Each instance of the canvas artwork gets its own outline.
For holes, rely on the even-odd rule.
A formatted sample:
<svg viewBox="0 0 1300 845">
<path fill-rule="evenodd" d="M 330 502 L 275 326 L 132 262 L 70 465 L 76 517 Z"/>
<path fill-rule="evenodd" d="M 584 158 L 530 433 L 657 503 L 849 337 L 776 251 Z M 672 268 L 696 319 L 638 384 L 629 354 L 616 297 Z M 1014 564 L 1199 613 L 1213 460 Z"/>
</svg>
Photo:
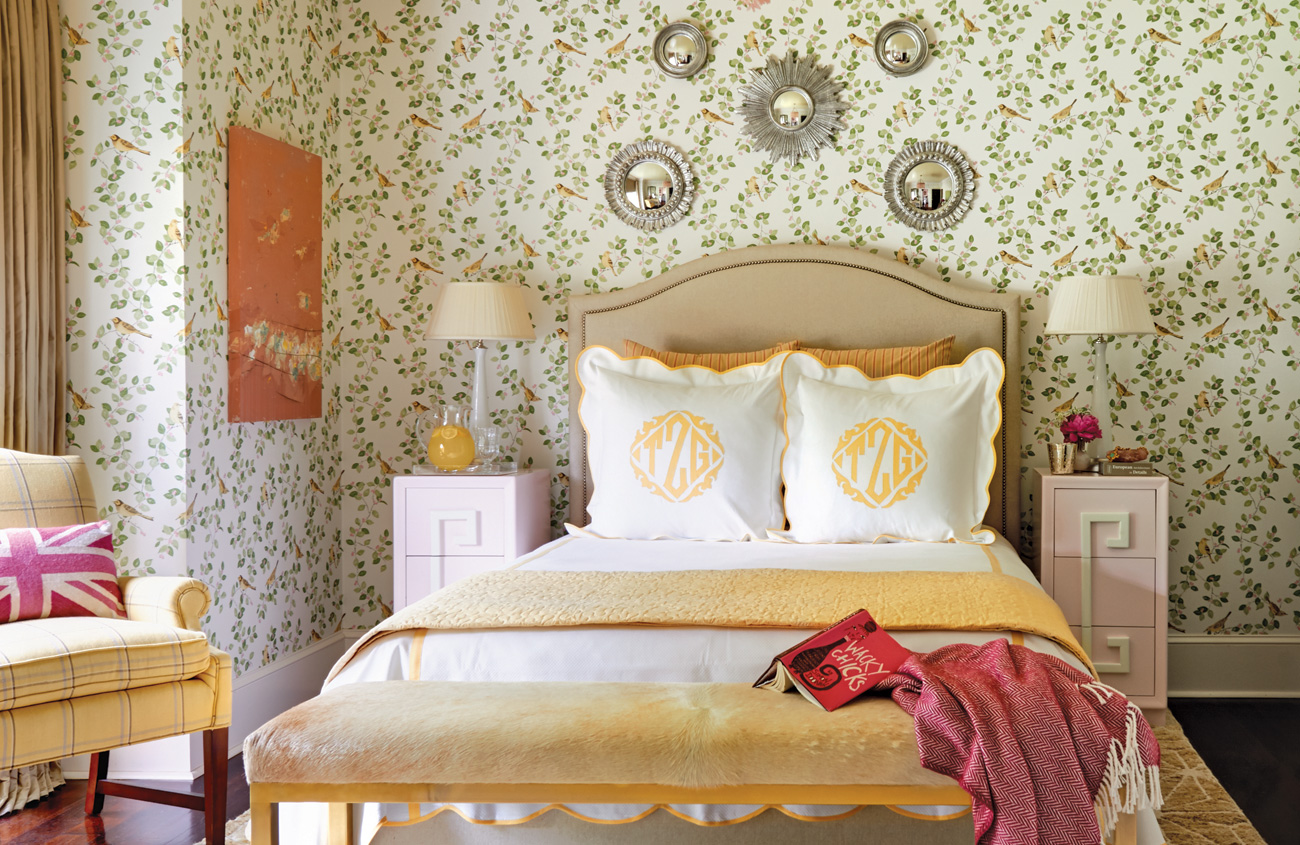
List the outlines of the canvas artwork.
<svg viewBox="0 0 1300 845">
<path fill-rule="evenodd" d="M 321 266 L 322 158 L 244 127 L 232 126 L 229 131 L 229 219 L 228 316 L 229 421 L 246 422 L 315 418 L 321 415 L 322 379 L 322 270 Z"/>
</svg>

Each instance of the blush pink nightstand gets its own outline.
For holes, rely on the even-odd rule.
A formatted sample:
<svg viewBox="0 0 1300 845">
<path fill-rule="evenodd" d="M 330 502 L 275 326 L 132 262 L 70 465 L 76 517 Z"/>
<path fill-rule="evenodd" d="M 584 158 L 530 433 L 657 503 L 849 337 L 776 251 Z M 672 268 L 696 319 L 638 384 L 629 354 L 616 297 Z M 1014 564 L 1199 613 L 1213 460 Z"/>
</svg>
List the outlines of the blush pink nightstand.
<svg viewBox="0 0 1300 845">
<path fill-rule="evenodd" d="M 1054 598 L 1086 651 L 1090 654 L 1103 681 L 1121 691 L 1142 708 L 1153 724 L 1163 724 L 1167 698 L 1168 508 L 1169 479 L 1162 477 L 1120 477 L 1083 473 L 1052 476 L 1045 467 L 1036 469 L 1039 578 L 1045 590 Z"/>
<path fill-rule="evenodd" d="M 474 573 L 499 568 L 550 540 L 550 469 L 529 469 L 510 475 L 487 476 L 411 475 L 394 477 L 394 609 L 399 609 L 446 585 Z"/>
</svg>

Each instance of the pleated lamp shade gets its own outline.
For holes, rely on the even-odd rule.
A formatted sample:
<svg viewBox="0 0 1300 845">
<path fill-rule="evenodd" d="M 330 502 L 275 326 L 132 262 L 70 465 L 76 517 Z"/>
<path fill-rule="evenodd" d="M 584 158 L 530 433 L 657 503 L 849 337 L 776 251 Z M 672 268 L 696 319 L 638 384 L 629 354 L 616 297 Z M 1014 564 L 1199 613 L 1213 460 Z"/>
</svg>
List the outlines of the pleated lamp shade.
<svg viewBox="0 0 1300 845">
<path fill-rule="evenodd" d="M 468 340 L 535 340 L 535 332 L 519 285 L 491 282 L 454 282 L 444 286 L 440 299 L 424 336 L 428 339 Z"/>
<path fill-rule="evenodd" d="M 1130 276 L 1091 276 L 1077 275 L 1062 279 L 1052 295 L 1052 308 L 1045 330 L 1045 334 L 1064 335 L 1130 335 L 1153 334 L 1155 330 L 1141 280 Z"/>
</svg>

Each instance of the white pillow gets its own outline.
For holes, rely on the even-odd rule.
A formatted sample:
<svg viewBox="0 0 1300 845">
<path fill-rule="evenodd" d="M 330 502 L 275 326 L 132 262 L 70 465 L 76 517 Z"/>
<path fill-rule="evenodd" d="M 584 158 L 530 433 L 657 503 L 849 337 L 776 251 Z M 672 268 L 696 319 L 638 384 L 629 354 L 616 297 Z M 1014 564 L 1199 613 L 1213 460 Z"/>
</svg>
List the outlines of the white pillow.
<svg viewBox="0 0 1300 845">
<path fill-rule="evenodd" d="M 851 366 L 827 367 L 809 353 L 790 353 L 783 370 L 788 445 L 783 457 L 786 514 L 790 530 L 775 535 L 798 542 L 870 542 L 881 539 L 991 543 L 995 535 L 980 525 L 989 504 L 989 487 L 996 465 L 994 439 L 1002 422 L 998 395 L 1006 371 L 1001 358 L 992 349 L 979 349 L 959 365 L 936 368 L 919 377 L 900 375 L 873 380 Z"/>
<path fill-rule="evenodd" d="M 672 368 L 652 358 L 623 359 L 605 347 L 589 347 L 578 357 L 577 374 L 583 390 L 578 413 L 588 436 L 588 457 L 594 489 L 588 510 L 592 521 L 585 531 L 598 536 L 633 539 L 668 538 L 722 540 L 766 538 L 768 530 L 784 526 L 780 491 L 780 454 L 783 447 L 780 371 L 785 352 L 764 362 L 721 372 L 698 366 Z"/>
</svg>

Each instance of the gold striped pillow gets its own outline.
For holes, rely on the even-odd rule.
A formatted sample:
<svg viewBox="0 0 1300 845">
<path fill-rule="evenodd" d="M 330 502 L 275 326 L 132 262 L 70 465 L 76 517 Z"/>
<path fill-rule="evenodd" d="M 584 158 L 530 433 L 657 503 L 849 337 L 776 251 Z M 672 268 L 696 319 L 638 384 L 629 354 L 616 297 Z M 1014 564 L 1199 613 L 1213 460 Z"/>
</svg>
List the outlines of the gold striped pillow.
<svg viewBox="0 0 1300 845">
<path fill-rule="evenodd" d="M 694 365 L 701 366 L 720 372 L 751 364 L 762 363 L 778 353 L 793 351 L 799 348 L 798 341 L 782 342 L 770 348 L 749 352 L 723 353 L 693 353 L 660 351 L 628 339 L 624 339 L 624 358 L 648 357 L 658 360 L 671 367 L 677 367 Z"/>
<path fill-rule="evenodd" d="M 949 336 L 923 346 L 870 349 L 853 349 L 839 350 L 805 347 L 801 347 L 800 351 L 811 354 L 827 366 L 849 365 L 858 368 L 871 378 L 880 378 L 893 375 L 920 376 L 932 369 L 950 364 L 956 336 Z"/>
</svg>

